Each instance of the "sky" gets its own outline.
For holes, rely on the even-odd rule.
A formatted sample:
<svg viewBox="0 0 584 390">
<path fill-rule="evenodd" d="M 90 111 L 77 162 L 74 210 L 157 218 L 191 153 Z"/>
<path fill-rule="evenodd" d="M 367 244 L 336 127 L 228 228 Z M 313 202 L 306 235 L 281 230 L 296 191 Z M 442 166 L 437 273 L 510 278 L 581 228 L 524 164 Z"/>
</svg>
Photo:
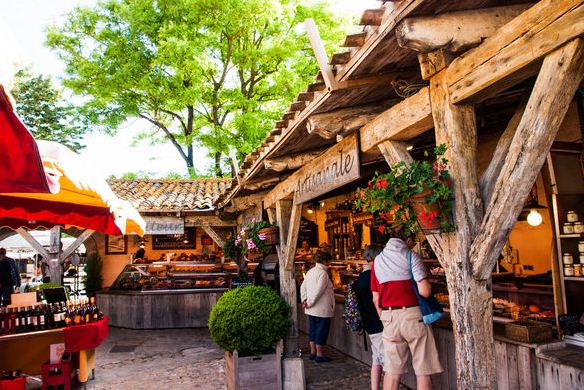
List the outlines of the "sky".
<svg viewBox="0 0 584 390">
<path fill-rule="evenodd" d="M 94 5 L 97 0 L 0 0 L 0 27 L 4 26 L 5 31 L 0 30 L 4 38 L 8 32 L 14 44 L 9 49 L 18 52 L 23 64 L 32 68 L 33 72 L 51 75 L 57 86 L 64 73 L 64 67 L 55 54 L 44 46 L 45 35 L 44 30 L 48 24 L 59 24 L 65 14 L 78 5 Z M 143 172 L 150 177 L 165 177 L 169 172 L 186 173 L 185 165 L 172 145 L 166 144 L 151 146 L 146 141 L 133 146 L 132 138 L 134 134 L 149 127 L 144 121 L 131 119 L 121 126 L 116 136 L 112 137 L 96 132 L 87 135 L 84 140 L 86 147 L 82 152 L 87 165 L 98 166 L 105 178 L 111 175 L 119 176 L 128 172 Z M 337 0 L 332 2 L 339 11 L 351 15 L 359 15 L 365 9 L 379 7 L 379 0 Z M 194 154 L 199 157 L 196 165 L 200 167 L 210 166 L 211 161 L 205 157 L 205 151 L 201 149 Z"/>
</svg>

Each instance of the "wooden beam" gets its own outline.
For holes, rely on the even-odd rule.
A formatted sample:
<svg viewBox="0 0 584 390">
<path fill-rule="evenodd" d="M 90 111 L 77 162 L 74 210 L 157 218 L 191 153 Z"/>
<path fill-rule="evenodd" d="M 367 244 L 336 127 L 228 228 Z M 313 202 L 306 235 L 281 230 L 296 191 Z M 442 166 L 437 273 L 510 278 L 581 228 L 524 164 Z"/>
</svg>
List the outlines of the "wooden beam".
<svg viewBox="0 0 584 390">
<path fill-rule="evenodd" d="M 510 120 L 505 130 L 499 139 L 492 158 L 487 168 L 483 173 L 480 179 L 479 184 L 481 191 L 484 205 L 488 205 L 495 185 L 504 163 L 512 141 L 525 110 L 528 99 L 524 98 L 520 103 L 516 111 Z"/>
<path fill-rule="evenodd" d="M 323 82 L 316 82 L 318 83 L 313 83 L 308 85 L 307 91 L 310 92 L 315 92 L 322 91 L 326 89 L 326 84 Z"/>
<path fill-rule="evenodd" d="M 283 179 L 280 174 L 275 176 L 264 177 L 257 179 L 244 181 L 241 186 L 247 190 L 254 191 L 268 187 L 273 185 L 279 182 Z"/>
<path fill-rule="evenodd" d="M 477 134 L 474 107 L 470 105 L 456 106 L 450 101 L 445 70 L 432 78 L 430 88 L 432 114 L 436 135 L 436 145 L 445 143 L 448 149 L 445 156 L 449 162 L 449 169 L 452 179 L 452 186 L 455 202 L 453 212 L 454 222 L 457 230 L 458 244 L 456 250 L 459 254 L 454 257 L 458 258 L 466 256 L 482 220 L 483 212 L 482 198 L 479 189 L 477 171 Z"/>
<path fill-rule="evenodd" d="M 290 111 L 301 111 L 305 109 L 306 107 L 306 102 L 304 101 L 295 101 L 297 102 L 293 102 L 290 106 Z"/>
<path fill-rule="evenodd" d="M 343 47 L 347 47 L 351 48 L 356 47 L 360 47 L 364 44 L 367 37 L 367 33 L 366 32 L 362 32 L 362 33 L 351 34 L 346 36 L 344 41 L 342 45 L 341 46 Z"/>
<path fill-rule="evenodd" d="M 486 38 L 492 35 L 503 26 L 531 6 L 532 4 L 515 5 L 481 9 L 477 9 L 454 12 L 435 15 L 406 18 L 397 26 L 395 31 L 399 45 L 423 53 L 427 53 L 444 48 L 453 53 L 457 53 L 478 45 Z"/>
<path fill-rule="evenodd" d="M 338 134 L 345 135 L 364 126 L 370 122 L 382 112 L 395 103 L 395 101 L 385 102 L 373 105 L 352 107 L 312 115 L 308 120 L 306 126 L 308 133 L 315 133 L 324 139 L 334 139 Z"/>
<path fill-rule="evenodd" d="M 584 41 L 577 38 L 545 58 L 522 118 L 519 124 L 492 194 L 478 235 L 471 249 L 471 256 L 477 260 L 473 265 L 475 278 L 480 279 L 488 278 L 500 252 L 518 216 L 544 162 L 576 91 L 584 76 Z"/>
<path fill-rule="evenodd" d="M 296 112 L 288 112 L 284 114 L 282 118 L 284 120 L 290 120 L 288 121 L 294 120 L 297 114 Z"/>
<path fill-rule="evenodd" d="M 337 86 L 337 80 L 336 80 L 332 70 L 328 63 L 328 58 L 326 54 L 326 51 L 322 42 L 316 25 L 313 19 L 310 18 L 305 20 L 304 25 L 312 47 L 325 83 L 329 90 L 334 90 Z"/>
<path fill-rule="evenodd" d="M 19 228 L 15 230 L 24 240 L 44 258 L 49 260 L 49 254 L 47 250 L 26 230 L 23 228 Z"/>
<path fill-rule="evenodd" d="M 584 0 L 568 0 L 564 1 L 542 0 L 498 30 L 495 34 L 488 38 L 480 45 L 454 60 L 448 69 L 448 83 L 453 103 L 470 102 L 477 103 L 536 74 L 540 63 L 544 56 L 584 33 Z"/>
<path fill-rule="evenodd" d="M 310 102 L 310 101 L 314 100 L 314 92 L 302 92 L 298 94 L 297 99 L 299 101 L 306 101 Z"/>
<path fill-rule="evenodd" d="M 216 216 L 210 215 L 205 216 L 187 215 L 185 218 L 185 227 L 202 227 L 206 226 L 225 227 L 231 227 L 236 226 L 236 221 L 223 220 Z"/>
<path fill-rule="evenodd" d="M 283 157 L 268 159 L 264 160 L 264 165 L 265 169 L 269 169 L 280 172 L 290 170 L 294 170 L 299 168 L 303 166 L 313 160 L 321 154 L 322 154 L 322 150 L 317 150 L 315 151 Z"/>
<path fill-rule="evenodd" d="M 300 220 L 299 217 L 302 209 L 302 205 L 293 206 L 291 201 L 285 200 L 281 200 L 276 203 L 275 213 L 270 213 L 271 217 L 275 219 L 279 227 L 280 237 L 280 245 L 278 246 L 280 278 L 280 294 L 291 307 L 291 319 L 293 323 L 285 343 L 287 355 L 293 355 L 298 349 L 298 327 L 297 292 L 295 274 L 293 266 L 294 256 L 291 257 L 292 265 L 291 269 L 287 265 L 287 258 L 290 246 L 295 252 Z"/>
<path fill-rule="evenodd" d="M 78 236 L 76 240 L 72 243 L 65 249 L 63 251 L 59 256 L 60 261 L 64 262 L 67 258 L 73 254 L 77 248 L 87 240 L 95 231 L 90 229 L 86 229 Z"/>
<path fill-rule="evenodd" d="M 231 200 L 232 206 L 226 211 L 240 211 L 245 210 L 249 208 L 257 206 L 262 204 L 263 198 L 267 194 L 267 190 L 262 192 L 260 192 L 245 196 L 235 197 Z"/>
<path fill-rule="evenodd" d="M 384 14 L 384 9 L 369 9 L 364 11 L 360 20 L 359 24 L 365 26 L 381 26 Z"/>
<path fill-rule="evenodd" d="M 292 206 L 290 218 L 290 223 L 289 227 L 286 241 L 285 264 L 285 270 L 288 272 L 293 271 L 294 267 L 294 259 L 296 251 L 296 246 L 298 238 L 303 204 L 298 204 Z"/>
<path fill-rule="evenodd" d="M 330 61 L 330 65 L 342 65 L 348 63 L 351 57 L 351 53 L 347 51 L 347 52 L 334 53 Z"/>
<path fill-rule="evenodd" d="M 209 235 L 218 246 L 222 248 L 225 244 L 226 240 L 223 236 L 212 227 L 210 226 L 202 226 L 203 230 Z"/>
<path fill-rule="evenodd" d="M 402 79 L 409 79 L 417 75 L 417 70 L 407 69 L 406 70 L 387 72 L 388 73 L 364 75 L 353 79 L 343 81 L 338 84 L 338 89 L 351 89 L 364 87 L 378 85 L 389 85 L 393 82 Z"/>
<path fill-rule="evenodd" d="M 361 141 L 361 149 L 364 153 L 385 140 L 398 140 L 405 141 L 425 132 L 433 127 L 433 122 L 431 112 L 429 88 L 425 87 L 414 95 L 397 104 L 381 114 L 362 128 L 360 133 Z"/>
<path fill-rule="evenodd" d="M 279 120 L 281 121 L 276 121 L 275 126 L 275 128 L 279 129 L 286 128 L 288 125 L 288 120 Z"/>
<path fill-rule="evenodd" d="M 454 56 L 445 50 L 441 49 L 436 51 L 428 53 L 418 53 L 418 59 L 423 80 L 430 80 L 430 78 L 449 65 L 453 60 Z"/>
</svg>

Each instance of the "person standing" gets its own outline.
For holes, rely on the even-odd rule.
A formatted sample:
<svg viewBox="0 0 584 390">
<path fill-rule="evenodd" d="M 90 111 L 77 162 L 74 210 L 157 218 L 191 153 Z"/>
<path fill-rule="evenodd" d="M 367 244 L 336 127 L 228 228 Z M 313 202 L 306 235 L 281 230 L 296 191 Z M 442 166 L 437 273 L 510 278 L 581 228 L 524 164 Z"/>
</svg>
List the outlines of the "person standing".
<svg viewBox="0 0 584 390">
<path fill-rule="evenodd" d="M 427 279 L 424 265 L 420 256 L 410 250 L 414 244 L 413 238 L 405 236 L 403 226 L 399 226 L 393 229 L 392 236 L 381 253 L 376 258 L 372 267 L 371 286 L 374 303 L 383 324 L 384 364 L 384 390 L 395 390 L 399 389 L 401 375 L 407 371 L 408 354 L 410 350 L 412 363 L 417 379 L 417 390 L 428 390 L 432 388 L 431 375 L 442 372 L 443 368 L 440 363 L 431 326 L 423 323 L 422 314 L 413 288 L 412 275 L 421 296 L 429 297 L 431 293 L 431 285 Z M 411 274 L 409 262 L 411 257 Z"/>
<path fill-rule="evenodd" d="M 367 260 L 368 264 L 363 267 L 363 270 L 353 286 L 357 297 L 358 307 L 364 329 L 368 335 L 370 342 L 372 355 L 371 378 L 371 386 L 372 390 L 378 390 L 381 380 L 383 366 L 384 352 L 382 334 L 383 330 L 383 326 L 373 301 L 373 297 L 371 289 L 371 266 L 376 256 L 380 254 L 384 246 L 377 244 L 367 245 L 363 253 L 363 257 Z"/>
<path fill-rule="evenodd" d="M 330 357 L 324 356 L 323 349 L 327 341 L 331 319 L 334 315 L 334 308 L 335 304 L 333 286 L 328 274 L 328 269 L 327 265 L 330 260 L 330 255 L 324 252 L 317 252 L 314 256 L 315 266 L 308 271 L 300 288 L 302 303 L 309 321 L 310 359 L 320 363 L 331 361 Z"/>
<path fill-rule="evenodd" d="M 0 248 L 0 293 L 1 291 L 0 300 L 3 305 L 9 305 L 11 302 L 11 294 L 15 292 L 15 285 L 18 290 L 21 285 L 20 276 L 15 262 L 12 258 L 6 257 L 6 248 Z"/>
</svg>

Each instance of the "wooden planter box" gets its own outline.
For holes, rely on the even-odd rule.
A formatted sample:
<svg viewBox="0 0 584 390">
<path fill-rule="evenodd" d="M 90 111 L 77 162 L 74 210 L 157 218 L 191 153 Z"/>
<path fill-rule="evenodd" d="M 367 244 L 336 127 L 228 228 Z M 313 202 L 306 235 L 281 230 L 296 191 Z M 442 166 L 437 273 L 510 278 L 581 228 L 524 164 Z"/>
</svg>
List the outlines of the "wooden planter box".
<svg viewBox="0 0 584 390">
<path fill-rule="evenodd" d="M 526 320 L 524 321 L 518 321 L 505 324 L 505 336 L 510 339 L 526 343 L 536 343 L 548 341 L 553 338 L 552 330 L 552 326 L 546 323 L 534 321 Z"/>
<path fill-rule="evenodd" d="M 257 357 L 252 356 L 248 357 L 239 357 L 237 350 L 232 353 L 228 351 L 225 352 L 226 372 L 227 390 L 282 390 L 282 371 L 281 366 L 282 346 L 282 342 L 279 342 L 276 348 L 276 352 L 272 354 L 268 354 Z"/>
</svg>

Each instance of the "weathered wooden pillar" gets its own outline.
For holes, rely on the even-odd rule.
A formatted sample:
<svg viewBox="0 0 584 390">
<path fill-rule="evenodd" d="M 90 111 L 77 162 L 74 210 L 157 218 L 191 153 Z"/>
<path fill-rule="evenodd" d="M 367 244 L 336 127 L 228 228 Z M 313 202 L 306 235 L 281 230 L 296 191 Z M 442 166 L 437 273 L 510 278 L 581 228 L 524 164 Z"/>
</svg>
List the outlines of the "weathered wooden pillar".
<svg viewBox="0 0 584 390">
<path fill-rule="evenodd" d="M 55 283 L 62 284 L 63 280 L 62 281 L 63 273 L 62 266 L 62 262 L 60 258 L 61 246 L 61 226 L 54 226 L 50 231 L 50 244 L 48 252 L 49 256 L 47 260 L 49 268 L 50 282 Z"/>
<path fill-rule="evenodd" d="M 437 143 L 446 143 L 455 199 L 454 215 L 456 233 L 443 235 L 436 252 L 445 270 L 447 280 L 456 347 L 457 381 L 459 389 L 497 389 L 492 322 L 492 293 L 490 289 L 490 277 L 492 270 L 540 170 L 578 85 L 584 74 L 584 46 L 580 40 L 575 40 L 547 56 L 544 62 L 524 112 L 521 106 L 500 143 L 508 147 L 503 164 L 500 150 L 494 157 L 493 167 L 481 181 L 483 192 L 479 190 L 476 172 L 476 131 L 473 107 L 462 105 L 458 106 L 451 103 L 445 71 L 438 74 L 431 79 L 430 91 Z M 483 199 L 488 202 L 483 213 Z M 507 137 L 514 131 L 511 143 Z"/>
<path fill-rule="evenodd" d="M 294 265 L 294 258 L 300 223 L 302 205 L 293 205 L 292 200 L 279 200 L 276 204 L 276 219 L 278 223 L 280 231 L 279 262 L 280 290 L 281 295 L 291 307 L 291 317 L 293 324 L 289 334 L 285 342 L 285 352 L 287 356 L 297 356 L 298 350 L 298 325 L 297 292 Z"/>
</svg>

